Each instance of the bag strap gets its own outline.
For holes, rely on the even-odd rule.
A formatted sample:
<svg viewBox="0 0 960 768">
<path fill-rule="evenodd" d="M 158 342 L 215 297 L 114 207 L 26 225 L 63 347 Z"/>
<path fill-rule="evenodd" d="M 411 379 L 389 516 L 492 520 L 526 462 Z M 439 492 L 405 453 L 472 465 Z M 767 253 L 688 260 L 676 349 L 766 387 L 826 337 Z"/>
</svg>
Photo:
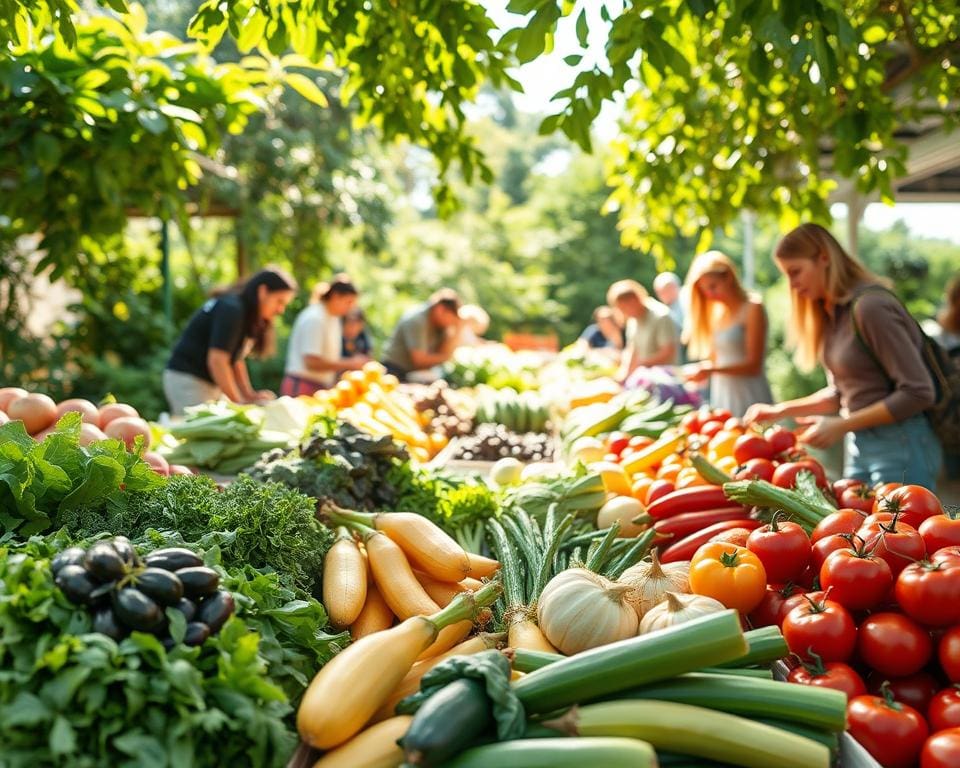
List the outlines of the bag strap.
<svg viewBox="0 0 960 768">
<path fill-rule="evenodd" d="M 889 375 L 873 349 L 862 335 L 856 315 L 856 307 L 858 302 L 867 293 L 872 290 L 878 290 L 890 294 L 903 306 L 898 297 L 892 292 L 881 286 L 877 285 L 870 285 L 862 290 L 852 299 L 851 304 L 850 316 L 852 328 L 855 336 L 861 345 L 875 363 L 887 381 L 888 385 L 895 390 L 895 383 Z"/>
</svg>

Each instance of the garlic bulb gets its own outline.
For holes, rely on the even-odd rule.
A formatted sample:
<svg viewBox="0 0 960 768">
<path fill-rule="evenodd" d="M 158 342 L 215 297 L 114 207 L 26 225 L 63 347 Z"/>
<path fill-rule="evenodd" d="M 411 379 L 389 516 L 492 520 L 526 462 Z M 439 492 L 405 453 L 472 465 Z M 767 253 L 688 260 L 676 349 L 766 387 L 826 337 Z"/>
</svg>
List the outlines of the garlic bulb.
<svg viewBox="0 0 960 768">
<path fill-rule="evenodd" d="M 626 585 L 619 584 L 584 568 L 574 568 L 563 571 L 552 578 L 543 591 L 537 604 L 537 617 L 540 628 L 550 643 L 563 653 L 569 655 L 637 635 L 638 615 L 626 598 L 631 589 Z"/>
<path fill-rule="evenodd" d="M 629 598 L 641 619 L 649 610 L 663 601 L 666 593 L 670 592 L 686 594 L 690 592 L 688 580 L 690 563 L 686 561 L 677 562 L 661 565 L 655 548 L 652 553 L 650 562 L 640 562 L 623 572 L 618 581 L 631 587 L 633 591 Z"/>
<path fill-rule="evenodd" d="M 645 634 L 653 631 L 675 626 L 702 616 L 725 610 L 725 606 L 715 599 L 698 595 L 667 592 L 665 601 L 651 608 L 641 620 L 639 628 L 639 634 Z"/>
</svg>

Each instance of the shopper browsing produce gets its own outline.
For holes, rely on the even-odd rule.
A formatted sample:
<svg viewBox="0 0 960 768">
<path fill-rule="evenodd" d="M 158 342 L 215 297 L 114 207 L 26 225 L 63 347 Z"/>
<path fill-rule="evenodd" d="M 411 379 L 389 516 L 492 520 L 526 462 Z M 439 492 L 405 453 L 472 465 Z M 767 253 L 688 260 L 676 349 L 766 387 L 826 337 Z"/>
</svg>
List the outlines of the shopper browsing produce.
<svg viewBox="0 0 960 768">
<path fill-rule="evenodd" d="M 776 405 L 753 405 L 746 414 L 747 421 L 773 421 L 793 417 L 806 428 L 798 434 L 801 442 L 824 449 L 845 437 L 847 454 L 844 476 L 872 482 L 894 481 L 934 488 L 941 463 L 941 446 L 923 413 L 935 400 L 934 385 L 922 354 L 924 340 L 921 329 L 896 297 L 864 265 L 848 254 L 828 231 L 816 224 L 804 224 L 787 234 L 776 247 L 776 264 L 789 280 L 791 292 L 791 314 L 788 327 L 800 366 L 811 370 L 820 360 L 828 372 L 828 386 L 812 395 Z"/>
<path fill-rule="evenodd" d="M 284 395 L 312 394 L 319 388 L 328 388 L 334 384 L 338 373 L 347 370 L 357 370 L 370 359 L 366 355 L 356 354 L 348 357 L 343 355 L 343 318 L 357 305 L 358 291 L 347 274 L 338 274 L 329 282 L 322 283 L 315 287 L 310 305 L 299 314 L 294 324 L 288 345 L 285 372 L 281 390 Z"/>
<path fill-rule="evenodd" d="M 649 296 L 644 287 L 634 280 L 625 279 L 615 283 L 608 289 L 607 302 L 626 318 L 626 340 L 618 379 L 624 382 L 636 368 L 674 364 L 677 359 L 677 332 L 670 314 L 669 308 Z"/>
<path fill-rule="evenodd" d="M 251 353 L 268 358 L 274 351 L 274 319 L 283 312 L 297 290 L 297 283 L 290 275 L 275 267 L 267 267 L 232 289 L 207 301 L 193 316 L 174 348 L 163 375 L 164 391 L 173 415 L 181 415 L 185 407 L 224 397 L 236 403 L 249 403 L 275 399 L 275 394 L 269 390 L 253 391 L 244 359 Z"/>
<path fill-rule="evenodd" d="M 458 294 L 451 289 L 441 289 L 433 294 L 426 303 L 406 313 L 399 322 L 383 353 L 383 362 L 388 371 L 404 381 L 413 371 L 424 371 L 443 364 L 451 357 L 459 342 L 461 323 L 459 312 L 461 304 Z"/>
</svg>

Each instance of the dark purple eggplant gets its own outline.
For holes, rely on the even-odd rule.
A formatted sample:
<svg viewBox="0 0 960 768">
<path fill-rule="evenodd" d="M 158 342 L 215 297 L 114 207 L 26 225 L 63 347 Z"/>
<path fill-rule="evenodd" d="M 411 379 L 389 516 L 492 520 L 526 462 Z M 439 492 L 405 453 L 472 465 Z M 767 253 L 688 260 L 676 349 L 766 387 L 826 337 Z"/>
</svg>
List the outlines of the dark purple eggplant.
<svg viewBox="0 0 960 768">
<path fill-rule="evenodd" d="M 149 632 L 162 623 L 164 615 L 157 603 L 135 588 L 127 587 L 114 594 L 113 607 L 117 617 L 124 625 L 133 630 Z"/>
<path fill-rule="evenodd" d="M 165 606 L 177 604 L 184 596 L 184 587 L 177 575 L 169 571 L 158 568 L 149 567 L 135 576 L 135 587 L 152 599 Z"/>
<path fill-rule="evenodd" d="M 211 633 L 210 627 L 202 622 L 191 622 L 186 625 L 186 630 L 183 641 L 184 644 L 190 646 L 197 646 L 202 644 L 207 640 Z"/>
<path fill-rule="evenodd" d="M 126 636 L 127 632 L 126 628 L 120 624 L 112 609 L 108 607 L 99 610 L 95 613 L 93 621 L 93 629 L 94 631 L 108 636 L 118 641 L 122 639 Z"/>
<path fill-rule="evenodd" d="M 179 569 L 175 572 L 183 585 L 184 593 L 187 597 L 196 598 L 212 595 L 216 592 L 219 585 L 219 576 L 216 571 L 204 566 L 199 566 Z"/>
<path fill-rule="evenodd" d="M 214 595 L 207 598 L 200 603 L 196 620 L 209 626 L 211 634 L 216 634 L 233 613 L 235 608 L 233 596 L 228 591 L 219 591 Z"/>
<path fill-rule="evenodd" d="M 155 550 L 143 557 L 145 564 L 149 567 L 159 568 L 170 571 L 176 571 L 184 568 L 202 566 L 203 562 L 202 558 L 192 551 L 182 547 L 172 547 Z"/>
<path fill-rule="evenodd" d="M 103 541 L 95 544 L 88 549 L 83 564 L 92 577 L 101 582 L 109 582 L 123 577 L 127 571 L 127 565 L 116 549 L 109 542 Z"/>
<path fill-rule="evenodd" d="M 64 566 L 71 565 L 82 565 L 86 552 L 80 547 L 70 547 L 55 555 L 51 562 L 51 569 L 56 576 Z"/>
</svg>

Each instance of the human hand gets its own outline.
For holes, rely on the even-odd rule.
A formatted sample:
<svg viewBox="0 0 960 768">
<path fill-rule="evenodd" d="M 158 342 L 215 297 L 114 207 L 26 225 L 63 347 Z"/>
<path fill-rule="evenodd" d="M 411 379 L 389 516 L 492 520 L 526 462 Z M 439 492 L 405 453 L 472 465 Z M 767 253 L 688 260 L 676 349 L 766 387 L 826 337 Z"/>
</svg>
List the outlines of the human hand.
<svg viewBox="0 0 960 768">
<path fill-rule="evenodd" d="M 779 405 L 756 403 L 748 408 L 743 418 L 743 422 L 748 425 L 758 422 L 775 422 L 782 418 L 782 411 Z"/>
<path fill-rule="evenodd" d="M 271 401 L 277 399 L 277 395 L 273 392 L 269 390 L 259 390 L 255 392 L 254 402 L 258 404 Z"/>
<path fill-rule="evenodd" d="M 797 434 L 797 440 L 812 447 L 823 449 L 828 448 L 843 438 L 848 431 L 843 418 L 836 416 L 809 416 L 796 418 L 798 424 L 806 428 Z"/>
<path fill-rule="evenodd" d="M 708 380 L 711 374 L 711 369 L 709 363 L 692 363 L 681 367 L 681 375 L 687 382 L 694 383 L 700 383 Z"/>
</svg>

